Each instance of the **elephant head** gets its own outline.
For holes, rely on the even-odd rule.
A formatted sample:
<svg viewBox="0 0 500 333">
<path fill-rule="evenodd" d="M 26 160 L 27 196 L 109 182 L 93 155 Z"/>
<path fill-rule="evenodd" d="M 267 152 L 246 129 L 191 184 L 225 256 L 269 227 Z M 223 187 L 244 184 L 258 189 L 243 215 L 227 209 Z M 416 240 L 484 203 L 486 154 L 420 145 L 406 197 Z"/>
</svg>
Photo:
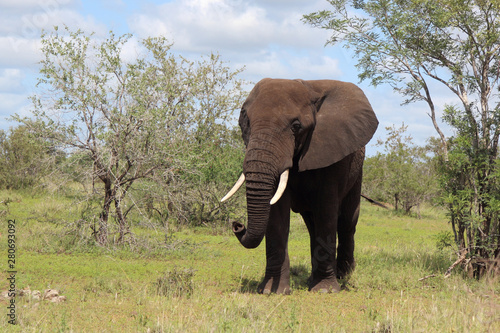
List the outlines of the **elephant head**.
<svg viewBox="0 0 500 333">
<path fill-rule="evenodd" d="M 257 247 L 264 237 L 269 219 L 271 205 L 277 202 L 286 187 L 286 182 L 290 169 L 297 172 L 328 167 L 367 144 L 373 135 L 378 125 L 378 121 L 364 93 L 354 84 L 330 80 L 305 81 L 301 80 L 264 79 L 257 83 L 242 106 L 239 121 L 246 150 L 242 175 L 235 186 L 221 201 L 227 200 L 246 180 L 248 228 L 237 222 L 233 222 L 233 230 L 242 245 L 248 248 Z"/>
</svg>

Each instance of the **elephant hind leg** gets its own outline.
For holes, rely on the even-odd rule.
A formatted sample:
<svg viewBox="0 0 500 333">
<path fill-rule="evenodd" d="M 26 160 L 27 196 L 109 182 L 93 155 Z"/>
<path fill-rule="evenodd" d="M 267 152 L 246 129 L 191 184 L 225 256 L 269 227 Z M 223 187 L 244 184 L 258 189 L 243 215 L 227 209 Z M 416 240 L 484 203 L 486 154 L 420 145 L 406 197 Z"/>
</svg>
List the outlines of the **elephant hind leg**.
<svg viewBox="0 0 500 333">
<path fill-rule="evenodd" d="M 341 279 L 345 278 L 353 271 L 355 267 L 354 252 L 354 247 L 355 243 L 354 241 L 355 225 L 359 215 L 359 205 L 354 214 L 350 218 L 352 222 L 350 223 L 341 223 L 345 226 L 345 230 L 341 227 L 339 222 L 338 238 L 337 261 L 337 277 Z"/>
</svg>

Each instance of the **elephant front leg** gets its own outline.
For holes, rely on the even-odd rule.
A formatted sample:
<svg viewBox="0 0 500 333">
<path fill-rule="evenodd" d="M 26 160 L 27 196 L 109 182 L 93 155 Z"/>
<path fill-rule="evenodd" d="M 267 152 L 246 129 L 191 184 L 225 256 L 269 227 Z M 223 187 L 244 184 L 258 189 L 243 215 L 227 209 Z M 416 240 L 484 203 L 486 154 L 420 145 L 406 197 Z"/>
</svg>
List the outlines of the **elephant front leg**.
<svg viewBox="0 0 500 333">
<path fill-rule="evenodd" d="M 270 218 L 266 233 L 266 270 L 264 279 L 257 289 L 259 293 L 267 294 L 271 293 L 286 294 L 290 294 L 290 266 L 287 246 L 290 221 L 290 210 L 288 202 L 288 195 L 284 195 L 279 202 L 272 206 L 270 216 Z"/>
<path fill-rule="evenodd" d="M 315 214 L 309 213 L 307 214 L 302 214 L 310 232 L 311 242 L 311 255 L 312 271 L 309 280 L 309 290 L 312 291 L 325 293 L 330 292 L 336 292 L 340 291 L 340 286 L 337 280 L 336 273 L 336 222 L 337 216 L 332 216 L 329 218 L 320 218 L 320 214 Z M 329 221 L 327 224 L 324 220 Z"/>
<path fill-rule="evenodd" d="M 266 253 L 267 259 L 265 276 L 258 288 L 258 292 L 265 294 L 275 293 L 282 294 L 290 294 L 290 269 L 288 253 L 286 247 L 284 252 L 282 251 L 272 244 L 269 244 L 273 242 L 266 239 Z"/>
</svg>

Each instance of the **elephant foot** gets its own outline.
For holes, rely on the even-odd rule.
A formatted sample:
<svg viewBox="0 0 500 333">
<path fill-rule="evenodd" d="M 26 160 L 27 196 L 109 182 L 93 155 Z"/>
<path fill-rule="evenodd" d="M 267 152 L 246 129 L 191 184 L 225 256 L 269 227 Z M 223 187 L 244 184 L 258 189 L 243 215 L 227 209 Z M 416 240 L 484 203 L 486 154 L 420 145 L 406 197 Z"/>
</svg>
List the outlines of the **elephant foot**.
<svg viewBox="0 0 500 333">
<path fill-rule="evenodd" d="M 337 263 L 337 278 L 340 279 L 346 279 L 353 272 L 355 267 L 355 263 L 354 260 L 350 261 L 338 260 Z"/>
<path fill-rule="evenodd" d="M 263 294 L 269 294 L 274 293 L 288 295 L 291 293 L 290 285 L 289 284 L 289 280 L 283 279 L 279 277 L 265 277 L 262 283 L 258 287 L 258 293 Z"/>
<path fill-rule="evenodd" d="M 341 288 L 336 278 L 331 278 L 319 280 L 314 279 L 310 278 L 309 287 L 309 291 L 321 293 L 335 293 L 340 292 Z"/>
</svg>

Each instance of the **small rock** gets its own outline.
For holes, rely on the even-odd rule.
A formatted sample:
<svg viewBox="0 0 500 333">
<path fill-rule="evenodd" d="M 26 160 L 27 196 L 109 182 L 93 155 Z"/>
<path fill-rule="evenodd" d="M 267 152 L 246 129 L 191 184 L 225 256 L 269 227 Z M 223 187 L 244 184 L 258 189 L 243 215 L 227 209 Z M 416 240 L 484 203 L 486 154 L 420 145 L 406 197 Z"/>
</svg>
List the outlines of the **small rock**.
<svg viewBox="0 0 500 333">
<path fill-rule="evenodd" d="M 67 296 L 59 296 L 55 297 L 49 300 L 52 302 L 57 303 L 65 302 L 67 298 L 65 297 Z"/>
<path fill-rule="evenodd" d="M 40 291 L 39 290 L 35 290 L 33 291 L 32 291 L 31 295 L 33 300 L 38 300 L 42 299 L 42 295 Z"/>
<path fill-rule="evenodd" d="M 58 291 L 53 289 L 49 289 L 45 290 L 43 296 L 39 290 L 35 290 L 31 291 L 29 287 L 20 290 L 16 290 L 15 297 L 28 297 L 29 300 L 33 300 L 38 301 L 43 299 L 52 302 L 57 303 L 64 302 L 67 300 L 66 296 L 61 296 Z M 13 298 L 9 296 L 9 290 L 5 290 L 0 292 L 0 300 L 8 300 Z"/>
<path fill-rule="evenodd" d="M 29 286 L 20 290 L 17 290 L 17 296 L 29 296 L 31 295 L 31 291 Z"/>
<path fill-rule="evenodd" d="M 44 300 L 48 300 L 55 303 L 58 303 L 66 301 L 66 296 L 60 296 L 58 291 L 53 289 L 49 289 L 45 290 L 43 298 Z"/>
<path fill-rule="evenodd" d="M 59 296 L 59 292 L 57 290 L 51 289 L 46 289 L 44 292 L 44 294 L 43 299 L 47 300 L 51 300 L 51 299 Z"/>
</svg>

